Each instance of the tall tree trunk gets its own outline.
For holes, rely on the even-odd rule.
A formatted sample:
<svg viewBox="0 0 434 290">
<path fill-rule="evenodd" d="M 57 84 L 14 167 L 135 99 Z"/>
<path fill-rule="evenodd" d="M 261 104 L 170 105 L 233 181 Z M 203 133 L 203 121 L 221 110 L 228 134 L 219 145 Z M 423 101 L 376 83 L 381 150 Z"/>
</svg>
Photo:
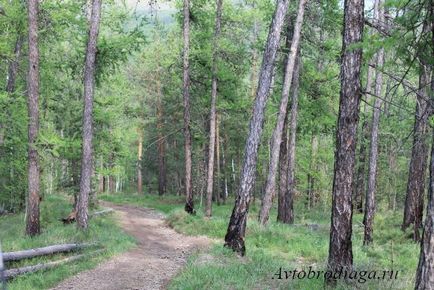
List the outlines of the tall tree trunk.
<svg viewBox="0 0 434 290">
<path fill-rule="evenodd" d="M 176 166 L 176 181 L 175 183 L 176 193 L 178 196 L 181 195 L 182 190 L 183 186 L 182 181 L 182 175 L 179 169 L 178 170 L 178 166 Z M 173 141 L 173 146 L 174 154 L 175 164 L 179 164 L 179 160 L 180 160 L 179 156 L 179 152 L 178 143 L 175 137 Z"/>
<path fill-rule="evenodd" d="M 216 178 L 216 183 L 215 194 L 217 205 L 221 205 L 221 191 L 220 184 L 221 186 L 220 165 L 220 147 L 219 118 L 218 113 L 216 116 L 216 138 L 215 142 L 216 150 Z"/>
<path fill-rule="evenodd" d="M 227 163 L 226 161 L 227 155 L 225 150 L 227 150 L 227 136 L 228 135 L 224 134 L 221 147 L 222 155 L 223 180 L 223 188 L 222 203 L 225 204 L 226 204 L 226 200 L 228 196 L 228 190 L 229 192 L 228 185 L 228 176 Z M 223 131 L 224 133 L 224 129 L 223 127 Z"/>
<path fill-rule="evenodd" d="M 103 176 L 104 162 L 103 157 L 101 154 L 99 163 L 100 167 L 100 171 L 98 179 L 99 180 L 98 187 L 98 191 L 99 193 L 103 193 L 104 191 L 104 174 Z"/>
<path fill-rule="evenodd" d="M 390 171 L 389 182 L 390 185 L 389 190 L 389 209 L 395 212 L 396 211 L 397 187 L 397 178 L 399 178 L 397 162 L 397 153 L 395 149 L 396 147 L 392 144 L 389 149 L 388 159 L 388 163 L 391 173 Z"/>
<path fill-rule="evenodd" d="M 263 197 L 261 209 L 259 215 L 259 220 L 260 224 L 264 225 L 268 222 L 269 214 L 272 204 L 272 200 L 275 193 L 276 178 L 279 160 L 281 142 L 284 123 L 287 113 L 288 102 L 292 79 L 293 79 L 294 68 L 296 60 L 304 14 L 304 10 L 307 0 L 300 0 L 298 10 L 296 21 L 294 27 L 294 31 L 291 43 L 290 50 L 285 66 L 285 70 L 282 94 L 276 126 L 273 132 L 271 143 L 271 155 L 269 165 L 264 197 Z"/>
<path fill-rule="evenodd" d="M 367 140 L 369 137 L 369 133 L 367 111 L 367 104 L 364 104 L 364 108 L 363 119 L 362 125 L 360 129 L 359 142 L 360 143 L 358 156 L 358 165 L 356 173 L 356 178 L 354 184 L 354 199 L 356 209 L 359 213 L 363 213 L 363 199 L 365 191 L 366 163 L 366 154 L 367 156 L 366 148 Z M 371 91 L 374 68 L 368 65 L 367 80 L 365 92 L 366 101 L 368 101 L 368 96 Z"/>
<path fill-rule="evenodd" d="M 108 181 L 108 189 L 109 193 L 114 193 L 116 189 L 115 188 L 115 177 L 113 172 L 114 170 L 114 154 L 112 151 L 109 155 L 109 160 L 108 164 L 110 173 L 109 172 Z"/>
<path fill-rule="evenodd" d="M 407 187 L 407 191 L 404 209 L 404 215 L 402 229 L 405 230 L 410 224 L 414 223 L 415 229 L 414 239 L 417 240 L 419 227 L 422 223 L 423 209 L 423 202 L 425 187 L 425 181 L 428 153 L 427 137 L 428 127 L 428 119 L 431 109 L 428 105 L 428 98 L 430 67 L 426 60 L 422 57 L 420 60 L 421 65 L 419 79 L 419 88 L 417 96 L 412 153 L 410 163 Z M 425 21 L 423 27 L 425 33 L 429 28 L 429 24 Z"/>
<path fill-rule="evenodd" d="M 183 36 L 184 40 L 183 63 L 183 84 L 184 118 L 184 134 L 185 168 L 185 190 L 186 198 L 185 211 L 191 214 L 195 213 L 194 207 L 192 185 L 192 150 L 191 148 L 192 144 L 190 126 L 190 83 L 189 60 L 190 25 L 190 0 L 184 0 L 183 5 Z"/>
<path fill-rule="evenodd" d="M 218 57 L 218 41 L 221 29 L 221 20 L 222 8 L 223 0 L 216 0 L 216 12 L 215 25 L 213 50 L 212 61 L 212 84 L 211 101 L 209 135 L 209 142 L 207 179 L 206 202 L 205 216 L 209 217 L 212 215 L 212 202 L 214 174 L 214 157 L 215 153 L 216 131 L 216 113 L 217 93 L 217 89 Z"/>
<path fill-rule="evenodd" d="M 311 154 L 310 159 L 309 170 L 307 178 L 307 186 L 306 207 L 309 209 L 313 207 L 316 201 L 315 200 L 315 175 L 317 159 L 318 147 L 318 142 L 319 142 L 317 133 L 316 132 L 312 132 L 311 141 Z"/>
<path fill-rule="evenodd" d="M 426 218 L 421 243 L 421 247 L 419 261 L 416 276 L 415 289 L 417 290 L 434 289 L 434 195 L 434 129 L 432 129 L 432 138 L 431 157 L 429 181 L 428 200 Z M 434 19 L 432 18 L 434 15 L 434 1 L 427 1 L 430 2 L 430 14 L 432 21 L 431 25 L 432 41 L 432 56 L 434 56 Z M 431 100 L 434 99 L 434 75 L 431 76 Z"/>
<path fill-rule="evenodd" d="M 420 254 L 418 266 L 416 274 L 416 280 L 415 289 L 419 290 L 434 289 L 434 199 L 433 195 L 434 185 L 434 146 L 432 146 L 431 151 L 430 177 L 429 179 L 428 202 L 427 211 L 421 244 Z M 433 143 L 434 145 L 434 130 L 432 134 Z"/>
<path fill-rule="evenodd" d="M 97 191 L 94 186 L 93 187 L 91 182 L 91 189 L 89 195 L 89 204 L 90 208 L 96 208 L 98 204 Z M 91 180 L 95 180 L 95 165 L 96 167 L 95 159 L 93 163 L 92 161 L 91 176 Z"/>
<path fill-rule="evenodd" d="M 142 128 L 138 128 L 138 141 L 137 170 L 137 190 L 138 194 L 142 194 L 143 192 L 143 184 L 142 167 L 143 147 L 143 133 Z"/>
<path fill-rule="evenodd" d="M 158 138 L 157 144 L 158 156 L 158 189 L 159 195 L 165 194 L 166 190 L 166 176 L 165 153 L 165 146 L 166 141 L 163 135 L 163 108 L 162 104 L 161 77 L 158 73 L 157 88 L 157 95 L 158 93 L 157 100 L 157 128 L 158 134 L 157 138 Z"/>
<path fill-rule="evenodd" d="M 340 101 L 336 135 L 336 144 L 334 174 L 332 197 L 332 209 L 330 235 L 328 265 L 328 270 L 334 272 L 342 268 L 352 270 L 352 265 L 353 261 L 351 235 L 352 235 L 352 188 L 355 157 L 357 127 L 359 116 L 359 109 L 361 97 L 360 76 L 362 57 L 362 48 L 354 49 L 353 45 L 362 41 L 364 22 L 364 0 L 345 0 L 344 9 L 344 23 L 341 68 L 340 76 L 341 78 Z M 333 284 L 337 281 L 332 277 L 326 281 Z"/>
<path fill-rule="evenodd" d="M 28 193 L 26 217 L 26 234 L 32 236 L 40 234 L 40 218 L 39 205 L 40 199 L 39 195 L 40 187 L 39 157 L 36 147 L 36 143 L 38 135 L 39 125 L 39 107 L 38 103 L 39 97 L 39 60 L 38 37 L 38 0 L 29 0 L 28 3 L 29 42 L 29 61 L 28 82 L 27 86 L 28 94 L 28 114 L 29 118 L 28 131 L 28 140 L 29 144 L 28 155 Z"/>
<path fill-rule="evenodd" d="M 295 192 L 295 161 L 296 139 L 298 108 L 298 99 L 299 83 L 301 60 L 300 52 L 298 52 L 297 59 L 294 67 L 294 71 L 292 83 L 292 89 L 291 106 L 289 118 L 289 138 L 285 137 L 282 139 L 281 148 L 284 143 L 285 150 L 280 162 L 280 176 L 281 180 L 280 181 L 278 205 L 278 215 L 277 220 L 283 223 L 290 224 L 294 223 L 294 212 L 293 207 Z M 285 129 L 284 133 L 286 133 Z"/>
<path fill-rule="evenodd" d="M 280 145 L 280 151 L 279 174 L 279 183 L 278 200 L 278 204 L 277 221 L 284 223 L 285 221 L 285 213 L 288 211 L 285 207 L 285 195 L 287 191 L 288 187 L 288 181 L 287 177 L 288 167 L 288 149 L 289 145 L 288 130 L 288 119 L 291 113 L 292 116 L 292 110 L 293 102 L 291 99 L 291 111 L 289 114 L 287 111 L 287 115 L 285 119 L 284 124 L 282 135 L 282 141 Z M 293 87 L 295 85 L 293 80 Z"/>
<path fill-rule="evenodd" d="M 16 81 L 16 77 L 18 72 L 20 57 L 21 57 L 22 47 L 25 38 L 23 35 L 19 34 L 16 41 L 14 49 L 14 58 L 9 64 L 8 73 L 8 77 L 7 81 L 6 90 L 9 93 L 13 93 L 15 90 Z"/>
<path fill-rule="evenodd" d="M 80 190 L 78 198 L 77 211 L 77 224 L 78 228 L 86 229 L 88 226 L 88 201 L 91 188 L 92 147 L 92 139 L 93 135 L 92 128 L 92 118 L 95 75 L 95 69 L 97 46 L 97 40 L 98 36 L 101 10 L 101 0 L 93 0 L 92 5 L 91 19 L 89 25 L 89 30 L 86 54 L 84 76 L 84 98 L 83 121 L 82 161 L 81 164 Z"/>
<path fill-rule="evenodd" d="M 375 212 L 376 203 L 375 202 L 376 181 L 377 173 L 378 147 L 378 136 L 381 108 L 383 102 L 382 99 L 383 75 L 381 71 L 384 63 L 384 48 L 381 48 L 377 53 L 377 65 L 379 69 L 376 70 L 375 89 L 376 98 L 374 104 L 372 121 L 370 143 L 369 166 L 368 181 L 367 186 L 365 208 L 363 223 L 364 225 L 364 238 L 363 245 L 369 245 L 373 240 L 373 223 Z M 383 1 L 379 0 L 376 0 L 374 6 L 374 13 L 375 17 L 380 23 L 384 22 L 384 12 Z"/>
<path fill-rule="evenodd" d="M 253 25 L 253 38 L 252 42 L 253 46 L 252 57 L 251 74 L 250 78 L 251 94 L 251 98 L 254 99 L 256 95 L 257 89 L 258 68 L 258 52 L 256 48 L 255 47 L 258 37 L 258 23 L 257 19 L 255 19 Z"/>
<path fill-rule="evenodd" d="M 235 204 L 233 209 L 225 238 L 225 245 L 244 256 L 245 250 L 244 238 L 248 211 L 252 190 L 254 186 L 258 149 L 261 138 L 263 126 L 265 105 L 269 95 L 272 76 L 276 55 L 280 40 L 280 36 L 285 16 L 287 11 L 289 0 L 277 0 L 276 9 L 270 26 L 259 77 L 258 85 L 255 103 L 252 116 L 249 127 L 249 133 L 246 141 L 243 166 L 240 176 L 240 183 Z"/>
<path fill-rule="evenodd" d="M 78 195 L 77 191 L 79 190 L 80 178 L 80 162 L 78 159 L 74 158 L 71 162 L 72 179 L 73 193 L 73 209 L 76 210 L 77 210 L 77 205 Z"/>
</svg>

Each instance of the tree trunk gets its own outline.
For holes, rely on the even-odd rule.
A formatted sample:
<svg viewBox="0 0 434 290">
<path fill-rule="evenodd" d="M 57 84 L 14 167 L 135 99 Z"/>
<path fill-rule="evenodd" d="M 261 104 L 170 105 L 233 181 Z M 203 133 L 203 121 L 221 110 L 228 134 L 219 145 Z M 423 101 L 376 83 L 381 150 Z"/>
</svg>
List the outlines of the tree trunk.
<svg viewBox="0 0 434 290">
<path fill-rule="evenodd" d="M 420 254 L 416 277 L 415 289 L 417 290 L 434 289 L 434 195 L 434 131 L 432 128 L 432 142 L 431 153 L 430 174 L 426 218 L 422 237 Z M 434 57 L 434 19 L 432 18 L 434 15 L 434 3 L 430 2 L 430 15 L 432 20 L 431 24 L 432 42 L 432 54 Z M 434 74 L 431 77 L 431 95 L 434 91 Z M 433 99 L 434 95 L 430 97 Z"/>
<path fill-rule="evenodd" d="M 216 0 L 216 13 L 215 24 L 214 39 L 212 61 L 212 81 L 211 104 L 210 112 L 209 141 L 207 180 L 206 203 L 205 215 L 209 218 L 212 214 L 212 202 L 214 174 L 214 157 L 215 153 L 216 131 L 216 115 L 217 93 L 217 89 L 218 57 L 218 41 L 221 29 L 221 20 L 222 8 L 223 0 Z"/>
<path fill-rule="evenodd" d="M 315 180 L 316 162 L 317 162 L 316 158 L 318 150 L 318 137 L 316 133 L 312 131 L 311 142 L 311 151 L 309 169 L 307 176 L 306 203 L 306 208 L 309 209 L 313 207 L 315 203 Z"/>
<path fill-rule="evenodd" d="M 184 112 L 184 134 L 185 168 L 185 190 L 186 198 L 185 211 L 191 214 L 195 213 L 194 207 L 192 187 L 192 150 L 191 148 L 192 144 L 190 126 L 190 83 L 189 60 L 190 24 L 190 0 L 184 0 L 183 5 L 183 36 L 184 40 L 183 63 L 183 90 Z"/>
<path fill-rule="evenodd" d="M 430 172 L 428 196 L 428 201 L 426 217 L 421 243 L 420 257 L 416 274 L 416 280 L 415 289 L 419 290 L 434 289 L 434 199 L 433 195 L 434 187 L 434 130 L 432 130 L 432 137 L 433 145 L 431 148 L 431 155 Z M 432 77 L 431 90 L 434 91 L 434 77 Z M 433 45 L 434 43 L 434 27 L 433 29 Z M 433 15 L 433 10 L 431 7 L 431 15 Z"/>
<path fill-rule="evenodd" d="M 376 98 L 374 104 L 371 131 L 370 143 L 369 166 L 368 181 L 366 195 L 365 210 L 363 222 L 364 226 L 364 238 L 363 245 L 369 245 L 373 240 L 373 223 L 375 212 L 376 203 L 375 202 L 376 181 L 377 171 L 378 149 L 378 136 L 380 116 L 380 109 L 383 103 L 382 99 L 383 76 L 381 71 L 384 63 L 384 48 L 381 48 L 377 53 L 377 60 L 376 65 L 379 69 L 376 70 L 375 91 Z M 376 0 L 374 6 L 374 14 L 376 19 L 381 22 L 384 22 L 384 14 L 383 1 L 379 0 Z"/>
<path fill-rule="evenodd" d="M 60 244 L 43 247 L 26 250 L 17 251 L 13 252 L 9 252 L 3 253 L 3 262 L 17 261 L 25 259 L 29 259 L 41 256 L 52 255 L 54 254 L 75 251 L 94 246 L 93 244 L 79 244 L 76 243 L 72 244 Z"/>
<path fill-rule="evenodd" d="M 179 169 L 178 170 L 178 166 L 176 166 L 176 180 L 175 185 L 176 189 L 176 193 L 178 196 L 181 195 L 182 190 L 183 186 L 182 181 L 182 175 Z M 174 154 L 175 164 L 180 164 L 179 159 L 180 161 L 178 143 L 176 139 L 177 138 L 174 138 L 173 145 Z"/>
<path fill-rule="evenodd" d="M 9 64 L 8 73 L 8 77 L 7 81 L 6 90 L 9 94 L 15 91 L 16 77 L 18 72 L 20 57 L 21 57 L 22 47 L 24 40 L 24 36 L 20 34 L 17 38 L 14 49 L 14 58 Z"/>
<path fill-rule="evenodd" d="M 157 122 L 158 140 L 157 144 L 158 150 L 158 189 L 159 195 L 165 194 L 166 190 L 166 176 L 165 153 L 165 139 L 163 135 L 163 113 L 162 102 L 161 97 L 162 99 L 161 87 L 162 86 L 158 85 L 158 89 L 157 112 Z M 160 80 L 157 81 L 160 83 Z"/>
<path fill-rule="evenodd" d="M 166 191 L 166 175 L 165 154 L 165 142 L 164 137 L 160 135 L 158 143 L 158 166 L 159 170 L 158 181 L 158 187 L 159 195 L 164 195 Z"/>
<path fill-rule="evenodd" d="M 81 254 L 79 255 L 71 256 L 66 258 L 54 261 L 43 263 L 35 264 L 37 265 L 24 266 L 20 268 L 9 269 L 4 271 L 4 278 L 7 280 L 11 279 L 23 274 L 36 272 L 38 271 L 50 269 L 68 262 L 71 262 L 76 261 L 85 257 L 87 256 L 85 254 Z M 99 249 L 98 252 L 100 251 Z"/>
<path fill-rule="evenodd" d="M 95 69 L 97 46 L 97 40 L 98 36 L 101 10 L 101 0 L 93 0 L 92 5 L 91 20 L 90 20 L 85 62 L 84 79 L 84 98 L 83 121 L 82 161 L 81 164 L 80 190 L 78 198 L 77 211 L 77 224 L 78 228 L 85 229 L 88 227 L 88 201 L 91 188 L 92 147 L 92 139 L 93 135 L 92 128 L 92 121 L 93 101 L 95 77 Z"/>
<path fill-rule="evenodd" d="M 358 155 L 359 157 L 358 161 L 358 165 L 356 173 L 356 179 L 354 185 L 354 191 L 355 205 L 356 209 L 359 213 L 363 213 L 363 199 L 365 191 L 366 161 L 366 144 L 369 137 L 368 121 L 367 114 L 367 104 L 364 104 L 364 111 L 363 116 L 364 116 L 359 139 L 360 146 Z M 366 94 L 365 92 L 366 101 L 368 101 L 368 96 L 371 91 L 372 83 L 372 77 L 375 70 L 369 64 L 368 68 L 366 88 L 365 87 Z"/>
<path fill-rule="evenodd" d="M 245 250 L 244 238 L 249 204 L 252 190 L 254 186 L 258 149 L 261 138 L 263 126 L 265 105 L 269 95 L 272 75 L 275 62 L 276 55 L 280 40 L 280 35 L 288 6 L 289 0 L 278 0 L 272 22 L 271 23 L 260 72 L 255 103 L 252 116 L 249 127 L 249 133 L 246 141 L 243 166 L 240 176 L 240 183 L 234 208 L 233 209 L 225 238 L 225 245 L 244 256 Z"/>
<path fill-rule="evenodd" d="M 116 191 L 116 185 L 115 176 L 113 175 L 109 175 L 108 180 L 108 187 L 109 193 L 115 193 Z M 112 166 L 111 168 L 113 168 Z"/>
<path fill-rule="evenodd" d="M 36 148 L 39 126 L 39 107 L 38 103 L 39 95 L 39 60 L 38 37 L 38 0 L 29 0 L 28 3 L 29 42 L 29 61 L 28 82 L 27 86 L 28 94 L 28 114 L 29 118 L 28 131 L 28 140 L 29 144 L 28 155 L 28 193 L 26 217 L 26 234 L 32 236 L 40 234 L 40 218 L 39 205 L 40 199 L 39 195 L 40 187 L 39 156 Z"/>
<path fill-rule="evenodd" d="M 298 107 L 298 99 L 299 81 L 301 61 L 300 51 L 297 57 L 294 69 L 292 84 L 292 90 L 291 107 L 289 119 L 289 138 L 284 138 L 281 144 L 285 144 L 286 156 L 282 156 L 281 160 L 280 175 L 281 178 L 280 185 L 278 205 L 278 216 L 277 220 L 283 223 L 290 224 L 294 224 L 294 212 L 293 208 L 295 192 L 295 160 L 296 138 Z"/>
<path fill-rule="evenodd" d="M 352 235 L 352 188 L 355 157 L 357 127 L 359 116 L 359 107 L 361 98 L 360 75 L 362 56 L 362 48 L 354 49 L 353 45 L 361 42 L 362 40 L 364 21 L 364 0 L 345 0 L 344 9 L 344 23 L 342 53 L 341 68 L 340 75 L 341 79 L 340 100 L 339 111 L 336 135 L 336 144 L 334 174 L 332 197 L 332 209 L 330 235 L 328 265 L 328 270 L 335 272 L 342 268 L 352 271 L 352 265 L 353 261 L 351 235 Z M 326 281 L 332 284 L 337 281 L 331 277 Z"/>
<path fill-rule="evenodd" d="M 222 153 L 222 157 L 223 179 L 223 190 L 222 203 L 225 204 L 226 204 L 226 200 L 228 196 L 228 176 L 227 164 L 226 160 L 227 156 L 225 152 L 226 148 L 227 144 L 227 135 L 225 134 L 222 141 L 221 149 Z M 223 132 L 225 131 L 223 127 Z"/>
<path fill-rule="evenodd" d="M 137 172 L 137 190 L 138 194 L 142 194 L 143 192 L 143 186 L 142 167 L 143 145 L 143 137 L 142 128 L 138 128 L 138 136 L 139 140 L 138 141 L 138 145 Z"/>
<path fill-rule="evenodd" d="M 276 126 L 273 132 L 271 143 L 271 155 L 269 165 L 264 197 L 263 197 L 261 209 L 259 215 L 259 220 L 260 224 L 264 225 L 268 222 L 269 214 L 272 204 L 272 200 L 275 193 L 276 178 L 279 160 L 280 151 L 280 147 L 282 140 L 282 134 L 284 126 L 284 123 L 287 113 L 289 94 L 294 73 L 294 67 L 296 62 L 298 47 L 299 47 L 300 37 L 304 14 L 304 8 L 307 0 L 300 0 L 293 35 L 291 40 L 290 51 L 286 61 L 282 94 Z"/>
<path fill-rule="evenodd" d="M 258 52 L 256 48 L 255 47 L 258 37 L 258 22 L 255 18 L 253 25 L 253 34 L 252 47 L 253 45 L 252 57 L 251 74 L 250 78 L 251 94 L 251 98 L 254 99 L 256 95 L 257 89 L 258 68 Z"/>
<path fill-rule="evenodd" d="M 101 154 L 100 159 L 100 171 L 98 179 L 98 191 L 99 193 L 103 193 L 104 191 L 104 177 L 103 173 L 104 165 L 103 157 Z"/>
<path fill-rule="evenodd" d="M 430 67 L 426 60 L 422 57 L 420 60 L 421 66 L 419 80 L 419 88 L 417 96 L 412 153 L 410 163 L 407 187 L 407 191 L 404 209 L 404 215 L 402 229 L 405 230 L 410 224 L 414 223 L 415 232 L 414 237 L 415 241 L 419 239 L 418 231 L 422 223 L 423 209 L 423 202 L 425 187 L 425 179 L 427 163 L 428 153 L 427 137 L 428 133 L 428 119 L 431 109 L 427 103 L 428 98 Z M 422 31 L 427 32 L 429 25 L 425 20 Z"/>
<path fill-rule="evenodd" d="M 280 151 L 279 174 L 279 185 L 278 200 L 278 204 L 277 221 L 284 223 L 285 221 L 285 217 L 287 210 L 285 207 L 285 195 L 288 189 L 288 181 L 287 177 L 288 167 L 288 148 L 289 144 L 288 131 L 288 118 L 291 113 L 287 113 L 287 117 L 285 119 L 284 126 L 282 134 L 282 141 L 280 145 Z M 292 106 L 293 102 L 291 100 L 291 112 L 292 110 Z"/>
<path fill-rule="evenodd" d="M 216 116 L 216 141 L 215 139 L 216 145 L 215 143 L 216 149 L 216 173 L 215 180 L 216 178 L 215 198 L 218 206 L 219 205 L 221 204 L 221 192 L 220 187 L 221 183 L 220 174 L 220 147 L 219 122 L 218 113 Z"/>
</svg>

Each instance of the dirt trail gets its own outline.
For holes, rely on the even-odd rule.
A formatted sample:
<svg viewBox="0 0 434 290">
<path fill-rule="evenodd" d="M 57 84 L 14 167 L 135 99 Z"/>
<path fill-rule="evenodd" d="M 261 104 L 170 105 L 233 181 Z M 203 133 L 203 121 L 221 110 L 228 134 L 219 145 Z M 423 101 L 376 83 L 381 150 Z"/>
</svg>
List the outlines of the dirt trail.
<svg viewBox="0 0 434 290">
<path fill-rule="evenodd" d="M 82 272 L 62 282 L 51 290 L 75 289 L 79 290 L 88 289 L 97 290 L 152 289 L 164 289 L 167 284 L 185 263 L 188 256 L 193 250 L 204 247 L 210 244 L 210 240 L 205 237 L 193 237 L 185 236 L 176 232 L 165 224 L 163 215 L 153 210 L 137 207 L 104 203 L 104 205 L 115 209 L 119 217 L 122 228 L 129 234 L 135 237 L 137 241 L 137 247 L 102 263 L 94 269 Z"/>
</svg>

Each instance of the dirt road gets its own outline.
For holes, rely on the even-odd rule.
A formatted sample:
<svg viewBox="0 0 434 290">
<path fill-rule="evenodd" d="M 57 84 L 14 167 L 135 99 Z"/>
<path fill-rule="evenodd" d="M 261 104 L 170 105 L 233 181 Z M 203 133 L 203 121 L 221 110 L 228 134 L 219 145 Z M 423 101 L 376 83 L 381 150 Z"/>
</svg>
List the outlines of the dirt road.
<svg viewBox="0 0 434 290">
<path fill-rule="evenodd" d="M 195 249 L 204 247 L 210 244 L 210 240 L 205 237 L 193 237 L 185 236 L 176 232 L 164 223 L 164 216 L 153 210 L 130 206 L 121 206 L 105 203 L 104 205 L 115 209 L 120 220 L 120 224 L 125 231 L 136 238 L 138 245 L 133 249 L 102 263 L 94 269 L 82 272 L 64 281 L 57 286 L 53 290 L 75 289 L 79 290 L 90 289 L 95 290 L 99 289 L 110 290 L 139 289 L 165 289 L 167 284 L 185 263 L 188 256 Z"/>
</svg>

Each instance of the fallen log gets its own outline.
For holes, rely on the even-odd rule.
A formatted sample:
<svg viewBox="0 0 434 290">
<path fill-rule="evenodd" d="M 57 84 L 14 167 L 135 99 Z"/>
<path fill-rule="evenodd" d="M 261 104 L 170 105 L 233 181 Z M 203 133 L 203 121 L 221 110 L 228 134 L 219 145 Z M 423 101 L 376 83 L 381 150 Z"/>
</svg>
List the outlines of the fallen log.
<svg viewBox="0 0 434 290">
<path fill-rule="evenodd" d="M 6 283 L 4 275 L 5 267 L 4 269 L 3 256 L 1 247 L 1 243 L 0 245 L 0 282 L 2 286 L 2 289 L 6 289 Z"/>
<path fill-rule="evenodd" d="M 78 260 L 87 256 L 98 254 L 104 251 L 104 249 L 100 249 L 88 254 L 82 254 L 73 256 L 59 260 L 45 263 L 41 263 L 36 265 L 28 266 L 17 268 L 11 269 L 4 271 L 4 279 L 9 280 L 23 274 L 32 273 L 43 270 L 47 270 L 66 263 Z"/>
<path fill-rule="evenodd" d="M 83 249 L 95 245 L 93 244 L 62 244 L 58 245 L 54 245 L 40 248 L 19 251 L 13 252 L 3 253 L 3 261 L 7 262 L 10 261 L 16 261 L 24 259 L 32 258 L 40 256 L 56 254 L 56 253 L 69 252 Z"/>
</svg>

